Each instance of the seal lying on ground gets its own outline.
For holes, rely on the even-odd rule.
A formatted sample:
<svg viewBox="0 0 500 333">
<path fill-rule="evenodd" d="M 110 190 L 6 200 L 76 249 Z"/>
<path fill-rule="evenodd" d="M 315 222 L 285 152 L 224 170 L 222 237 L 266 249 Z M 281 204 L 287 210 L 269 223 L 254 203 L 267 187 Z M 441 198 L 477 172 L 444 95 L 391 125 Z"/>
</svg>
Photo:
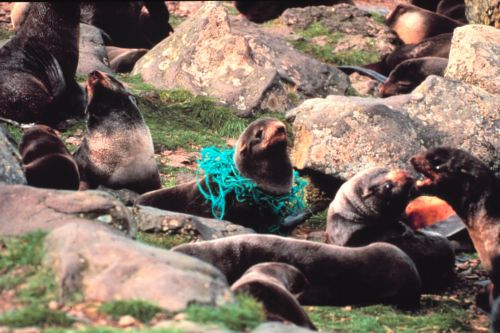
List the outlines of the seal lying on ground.
<svg viewBox="0 0 500 333">
<path fill-rule="evenodd" d="M 88 113 L 87 132 L 81 144 L 75 152 L 74 156 L 78 164 L 81 177 L 81 189 L 95 188 L 99 185 L 114 189 L 125 188 L 140 193 L 150 191 L 161 187 L 159 174 L 154 155 L 153 143 L 149 129 L 145 123 L 133 98 L 119 81 L 106 73 L 95 71 L 89 74 L 86 88 L 88 97 L 88 103 L 86 111 Z"/>
<path fill-rule="evenodd" d="M 379 88 L 379 92 L 382 97 L 387 97 L 396 95 L 409 93 L 412 91 L 430 75 L 434 75 L 443 76 L 445 70 L 448 64 L 448 59 L 436 57 L 425 57 L 421 58 L 409 59 L 398 64 L 394 70 L 392 70 L 388 78 Z"/>
<path fill-rule="evenodd" d="M 344 247 L 271 235 L 240 235 L 209 241 L 179 245 L 172 250 L 198 258 L 215 266 L 225 275 L 230 285 L 243 275 L 245 271 L 256 264 L 267 262 L 278 262 L 293 266 L 299 270 L 309 282 L 304 291 L 297 297 L 300 303 L 306 305 L 332 305 L 336 306 L 352 304 L 373 304 L 377 303 L 394 304 L 402 308 L 412 308 L 418 306 L 420 294 L 420 278 L 412 260 L 395 246 L 385 243 L 376 243 L 365 247 L 353 248 Z"/>
<path fill-rule="evenodd" d="M 422 291 L 427 292 L 433 292 L 441 290 L 450 285 L 454 276 L 454 255 L 451 245 L 448 240 L 440 235 L 414 231 L 400 220 L 410 199 L 410 192 L 414 184 L 413 180 L 406 171 L 400 170 L 391 171 L 385 168 L 372 168 L 359 173 L 344 183 L 337 193 L 328 210 L 326 234 L 328 243 L 340 246 L 363 246 L 376 242 L 385 242 L 395 245 L 405 252 L 414 261 L 422 281 Z"/>
<path fill-rule="evenodd" d="M 307 314 L 296 299 L 305 289 L 308 284 L 307 280 L 301 272 L 293 266 L 283 263 L 279 263 L 272 262 L 254 265 L 245 272 L 242 277 L 232 284 L 231 291 L 237 293 L 241 292 L 249 294 L 258 300 L 263 304 L 267 321 L 281 321 L 294 323 L 296 325 L 306 327 L 312 329 L 316 329 L 315 325 L 312 323 Z"/>
<path fill-rule="evenodd" d="M 364 66 L 366 68 L 374 70 L 384 75 L 388 75 L 397 65 L 406 60 L 410 59 L 426 57 L 433 57 L 448 58 L 451 46 L 452 33 L 447 33 L 427 38 L 420 42 L 415 44 L 402 45 L 392 52 L 383 56 L 380 62 L 375 63 Z"/>
<path fill-rule="evenodd" d="M 500 277 L 496 272 L 500 273 L 500 261 L 500 181 L 488 167 L 481 160 L 462 150 L 448 147 L 439 147 L 417 154 L 411 158 L 411 163 L 416 170 L 425 176 L 425 180 L 419 180 L 416 184 L 419 190 L 439 197 L 447 202 L 464 222 L 480 258 L 482 265 L 491 277 L 492 281 L 495 285 L 494 296 L 499 295 Z"/>
<path fill-rule="evenodd" d="M 291 163 L 287 151 L 287 140 L 285 124 L 277 120 L 268 118 L 263 118 L 252 122 L 240 136 L 237 142 L 233 158 L 235 170 L 244 177 L 252 180 L 259 189 L 273 196 L 278 196 L 286 194 L 291 190 L 293 177 Z M 207 201 L 201 192 L 200 186 L 204 192 L 216 193 L 220 190 L 219 185 L 214 183 L 211 177 L 186 183 L 172 188 L 150 192 L 139 197 L 136 203 L 141 205 L 152 206 L 157 208 L 207 217 L 214 217 L 211 203 Z M 279 216 L 266 206 L 257 205 L 250 201 L 239 202 L 235 197 L 234 192 L 230 192 L 224 198 L 225 210 L 224 219 L 241 225 L 263 230 L 279 222 Z"/>
<path fill-rule="evenodd" d="M 23 136 L 19 148 L 28 185 L 37 187 L 58 189 L 77 190 L 79 186 L 79 174 L 77 165 L 70 153 L 55 131 L 50 127 L 43 125 L 35 125 L 27 130 Z"/>
<path fill-rule="evenodd" d="M 457 27 L 461 26 L 463 24 L 450 18 L 415 6 L 404 4 L 399 4 L 394 9 L 387 17 L 386 23 L 405 44 L 411 44 L 418 43 L 430 37 L 445 33 L 451 33 Z"/>
</svg>

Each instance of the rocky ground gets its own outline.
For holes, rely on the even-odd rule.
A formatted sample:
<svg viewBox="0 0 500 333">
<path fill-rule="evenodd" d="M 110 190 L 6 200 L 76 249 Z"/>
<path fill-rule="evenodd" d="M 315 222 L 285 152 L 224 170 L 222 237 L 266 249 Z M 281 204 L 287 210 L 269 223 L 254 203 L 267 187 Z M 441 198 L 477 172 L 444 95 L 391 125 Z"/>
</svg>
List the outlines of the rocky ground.
<svg viewBox="0 0 500 333">
<path fill-rule="evenodd" d="M 499 91 L 493 76 L 500 66 L 495 49 L 500 44 L 498 33 L 485 28 L 462 28 L 453 48 L 456 55 L 445 78 L 430 77 L 411 94 L 388 99 L 352 97 L 373 95 L 376 85 L 365 78 L 347 77 L 336 70 L 335 64 L 367 64 L 394 47 L 394 37 L 383 26 L 381 15 L 399 1 L 355 1 L 373 14 L 343 7 L 335 10 L 336 19 L 322 18 L 320 12 L 327 10 L 291 9 L 280 18 L 257 27 L 243 22 L 229 2 L 218 8 L 205 8 L 206 16 L 218 19 L 214 21 L 193 17 L 202 4 L 198 2 L 168 2 L 176 26 L 193 16 L 191 25 L 176 28 L 176 37 L 162 42 L 161 48 L 138 64 L 132 75 L 117 75 L 137 98 L 139 107 L 152 134 L 163 185 L 167 187 L 193 179 L 201 147 L 212 145 L 228 148 L 250 121 L 263 115 L 271 115 L 286 122 L 293 145 L 290 151 L 295 166 L 300 169 L 307 168 L 341 182 L 367 166 L 379 164 L 405 168 L 409 156 L 430 146 L 446 143 L 461 147 L 479 156 L 500 174 L 498 125 Z M 234 299 L 216 271 L 206 265 L 164 250 L 185 242 L 253 232 L 226 222 L 151 209 L 126 207 L 135 198 L 131 192 L 101 190 L 76 193 L 34 189 L 20 185 L 25 182 L 10 141 L 19 141 L 22 134 L 18 128 L 8 125 L 9 141 L 0 132 L 0 181 L 15 185 L 0 185 L 0 236 L 0 252 L 0 332 L 33 332 L 75 329 L 93 332 L 111 332 L 113 328 L 147 331 L 153 328 L 171 332 L 223 332 L 227 331 L 294 332 L 292 327 L 258 326 L 264 320 L 259 305 L 246 297 Z M 456 260 L 457 282 L 442 295 L 423 295 L 421 309 L 415 312 L 403 312 L 388 306 L 352 307 L 306 307 L 307 312 L 320 330 L 334 332 L 488 332 L 488 317 L 475 307 L 475 296 L 483 287 L 485 275 L 475 255 L 463 255 Z M 292 233 L 292 237 L 321 240 L 327 214 L 322 210 Z M 72 151 L 79 144 L 85 131 L 84 121 L 72 122 L 62 137 Z M 8 29 L 10 3 L 0 3 L 0 27 L 3 32 Z M 309 188 L 310 205 L 331 201 L 330 193 L 318 200 L 313 194 L 323 189 Z M 166 49 L 174 50 L 169 54 L 185 54 L 195 60 L 169 59 L 161 53 Z M 19 236 L 39 225 L 47 232 Z M 195 33 L 205 33 L 206 43 L 192 39 Z M 232 53 L 231 61 L 217 56 L 222 50 Z M 151 63 L 155 64 L 151 75 L 143 75 Z M 319 70 L 311 75 L 304 70 L 312 66 Z M 211 307 L 186 306 L 194 301 Z M 343 25 L 336 24 L 342 17 L 351 17 Z M 103 223 L 121 231 L 117 233 L 103 227 Z M 221 78 L 233 84 L 220 86 Z M 139 297 L 146 299 L 147 303 L 134 301 Z M 250 118 L 238 118 L 242 112 Z M 134 241 L 121 234 L 136 237 Z M 119 299 L 134 299 L 130 303 Z"/>
</svg>

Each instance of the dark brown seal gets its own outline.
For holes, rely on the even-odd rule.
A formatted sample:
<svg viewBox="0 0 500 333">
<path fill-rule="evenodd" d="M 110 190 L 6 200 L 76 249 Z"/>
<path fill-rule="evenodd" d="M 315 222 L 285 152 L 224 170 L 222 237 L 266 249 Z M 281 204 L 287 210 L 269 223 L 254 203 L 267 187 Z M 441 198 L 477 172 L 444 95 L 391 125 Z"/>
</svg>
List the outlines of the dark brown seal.
<svg viewBox="0 0 500 333">
<path fill-rule="evenodd" d="M 298 298 L 300 303 L 306 305 L 326 305 L 371 304 L 377 303 L 394 304 L 402 308 L 412 308 L 419 305 L 420 289 L 420 278 L 413 262 L 407 255 L 395 246 L 385 243 L 376 243 L 365 247 L 353 248 L 344 247 L 271 235 L 241 235 L 215 240 L 177 246 L 172 250 L 196 257 L 217 267 L 226 277 L 231 284 L 241 277 L 247 269 L 259 263 L 268 262 L 286 263 L 298 269 L 309 282 L 302 294 Z"/>
<path fill-rule="evenodd" d="M 86 110 L 88 114 L 87 131 L 83 140 L 74 155 L 79 167 L 82 182 L 81 189 L 94 188 L 100 185 L 114 189 L 125 188 L 140 193 L 160 188 L 161 184 L 159 174 L 154 155 L 153 143 L 149 129 L 145 123 L 132 96 L 119 81 L 106 73 L 95 71 L 89 74 L 87 85 L 88 104 Z"/>
<path fill-rule="evenodd" d="M 234 160 L 236 167 L 241 175 L 254 181 L 259 188 L 270 194 L 280 195 L 290 191 L 292 184 L 292 167 L 287 151 L 287 139 L 285 125 L 280 121 L 268 118 L 263 118 L 252 122 L 239 137 L 235 149 Z M 152 206 L 157 208 L 208 217 L 213 217 L 210 203 L 206 202 L 199 189 L 196 180 L 171 188 L 150 192 L 139 197 L 136 203 L 141 205 Z M 230 193 L 226 199 L 226 212 L 223 219 L 242 225 L 260 230 L 266 230 L 266 227 L 276 224 L 280 218 L 269 209 L 265 208 L 261 209 L 247 202 L 236 202 Z M 205 177 L 199 182 L 207 192 Z"/>
<path fill-rule="evenodd" d="M 433 57 L 448 58 L 451 46 L 452 33 L 447 33 L 427 38 L 420 42 L 415 44 L 401 45 L 392 52 L 383 56 L 380 62 L 375 63 L 364 66 L 365 67 L 376 71 L 382 74 L 387 75 L 399 64 L 404 61 L 410 59 L 426 57 Z"/>
<path fill-rule="evenodd" d="M 387 24 L 405 44 L 413 44 L 418 43 L 430 37 L 445 33 L 451 33 L 457 27 L 458 27 L 464 24 L 450 18 L 415 6 L 404 4 L 398 4 L 388 16 L 386 22 Z"/>
<path fill-rule="evenodd" d="M 402 222 L 402 217 L 409 200 L 414 181 L 405 170 L 396 170 L 392 171 L 385 168 L 372 168 L 359 173 L 344 183 L 337 193 L 328 210 L 327 225 L 327 242 L 340 246 L 363 246 L 376 242 L 385 242 L 395 245 L 406 253 L 414 262 L 422 280 L 422 291 L 427 292 L 436 292 L 448 287 L 454 278 L 454 252 L 448 240 L 440 235 L 414 231 Z"/>
<path fill-rule="evenodd" d="M 297 298 L 305 289 L 308 284 L 307 280 L 301 272 L 293 266 L 283 263 L 270 262 L 258 264 L 251 267 L 231 286 L 231 291 L 238 293 L 242 292 L 251 295 L 263 304 L 267 321 L 275 321 L 290 322 L 296 325 L 305 327 L 316 330 L 316 328 L 298 301 Z"/>
<path fill-rule="evenodd" d="M 109 62 L 109 66 L 114 72 L 121 73 L 126 73 L 132 71 L 135 64 L 148 50 L 143 48 L 136 49 L 113 47 L 115 46 L 107 46 L 106 50 Z"/>
<path fill-rule="evenodd" d="M 83 92 L 74 79 L 78 61 L 79 7 L 78 3 L 68 2 L 41 2 L 30 4 L 23 24 L 14 37 L 0 49 L 0 115 L 23 122 L 37 122 L 52 123 L 73 115 L 80 115 L 83 110 Z"/>
<path fill-rule="evenodd" d="M 436 57 L 424 57 L 405 60 L 399 64 L 392 70 L 387 79 L 379 88 L 379 92 L 382 97 L 387 97 L 396 95 L 409 93 L 412 91 L 430 75 L 434 75 L 443 76 L 448 63 L 448 59 Z"/>
<path fill-rule="evenodd" d="M 411 163 L 416 170 L 425 176 L 424 180 L 417 181 L 417 187 L 422 191 L 439 197 L 448 203 L 465 223 L 483 266 L 490 274 L 496 268 L 492 264 L 500 254 L 500 181 L 488 167 L 481 160 L 462 150 L 449 147 L 439 147 L 417 154 L 411 158 Z M 500 274 L 500 266 L 497 270 Z"/>
<path fill-rule="evenodd" d="M 20 145 L 19 150 L 22 157 L 23 167 L 28 184 L 37 187 L 58 189 L 77 190 L 79 186 L 79 174 L 77 165 L 70 153 L 54 129 L 44 125 L 35 125 L 27 130 L 23 136 Z"/>
</svg>

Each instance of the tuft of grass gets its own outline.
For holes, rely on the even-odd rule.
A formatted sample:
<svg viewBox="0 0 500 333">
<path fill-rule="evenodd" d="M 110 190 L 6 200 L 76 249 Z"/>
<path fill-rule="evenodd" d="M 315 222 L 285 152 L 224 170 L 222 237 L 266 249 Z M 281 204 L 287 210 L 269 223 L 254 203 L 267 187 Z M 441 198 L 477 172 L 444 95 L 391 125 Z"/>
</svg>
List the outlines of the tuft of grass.
<svg viewBox="0 0 500 333">
<path fill-rule="evenodd" d="M 137 236 L 137 240 L 146 244 L 165 249 L 170 249 L 178 245 L 189 242 L 192 239 L 187 235 L 169 235 L 154 233 L 138 232 Z"/>
<path fill-rule="evenodd" d="M 377 22 L 382 24 L 386 24 L 386 21 L 385 16 L 377 12 L 370 12 L 370 15 L 373 20 Z"/>
<path fill-rule="evenodd" d="M 65 312 L 51 310 L 46 307 L 39 304 L 33 304 L 16 310 L 10 311 L 0 315 L 0 325 L 3 325 L 11 327 L 43 326 L 58 326 L 67 327 L 72 325 L 75 320 L 68 317 Z"/>
<path fill-rule="evenodd" d="M 15 34 L 16 33 L 12 30 L 10 30 L 0 29 L 0 40 L 5 40 L 10 38 L 14 36 Z"/>
<path fill-rule="evenodd" d="M 19 238 L 0 237 L 0 249 L 2 255 L 0 257 L 0 271 L 9 271 L 17 267 L 28 265 L 33 266 L 40 265 L 43 257 L 43 241 L 47 233 L 42 231 L 29 233 Z M 1 250 L 3 247 L 6 250 Z"/>
<path fill-rule="evenodd" d="M 140 321 L 144 323 L 148 323 L 157 313 L 164 312 L 165 310 L 149 302 L 141 300 L 127 300 L 123 301 L 114 301 L 106 302 L 101 305 L 99 309 L 100 312 L 112 316 L 115 320 L 122 316 L 129 315 Z"/>
<path fill-rule="evenodd" d="M 245 331 L 253 329 L 265 319 L 262 305 L 252 297 L 244 294 L 240 294 L 235 296 L 235 302 L 226 304 L 216 308 L 208 306 L 198 305 L 194 304 L 189 306 L 186 312 L 188 319 L 196 322 L 205 323 L 213 323 L 224 327 L 231 330 L 240 331 Z"/>
<path fill-rule="evenodd" d="M 17 145 L 20 143 L 23 135 L 23 133 L 22 129 L 16 126 L 11 125 L 2 123 L 3 128 L 4 128 L 9 135 L 10 135 Z"/>
<path fill-rule="evenodd" d="M 471 332 L 471 328 L 464 324 L 463 320 L 466 316 L 466 311 L 459 304 L 450 302 L 441 302 L 412 313 L 401 311 L 391 306 L 381 305 L 377 305 L 362 307 L 324 307 L 310 306 L 305 308 L 311 319 L 317 326 L 321 330 L 327 330 L 333 332 L 345 332 L 356 333 L 373 332 L 377 333 L 396 332 L 412 333 L 423 332 Z"/>
<path fill-rule="evenodd" d="M 327 214 L 328 209 L 325 209 L 325 210 L 315 214 L 310 217 L 304 224 L 314 230 L 325 230 L 326 226 Z"/>
<path fill-rule="evenodd" d="M 169 16 L 169 20 L 168 21 L 170 24 L 174 29 L 182 23 L 182 22 L 186 19 L 182 17 L 177 15 L 170 14 Z"/>
</svg>

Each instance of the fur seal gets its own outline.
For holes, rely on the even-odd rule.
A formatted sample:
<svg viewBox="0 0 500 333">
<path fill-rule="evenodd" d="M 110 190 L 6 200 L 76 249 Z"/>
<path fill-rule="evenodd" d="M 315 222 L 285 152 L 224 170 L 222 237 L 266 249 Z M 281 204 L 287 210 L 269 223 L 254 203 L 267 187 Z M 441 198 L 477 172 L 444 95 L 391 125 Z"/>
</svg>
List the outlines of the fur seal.
<svg viewBox="0 0 500 333">
<path fill-rule="evenodd" d="M 112 46 L 107 46 L 106 50 L 109 62 L 109 66 L 114 72 L 121 73 L 126 73 L 132 71 L 135 64 L 148 50 L 143 48 L 134 49 L 114 47 Z"/>
<path fill-rule="evenodd" d="M 238 293 L 243 292 L 253 296 L 263 304 L 266 314 L 267 321 L 276 321 L 290 322 L 296 325 L 305 327 L 316 330 L 315 326 L 297 300 L 297 298 L 304 290 L 308 282 L 304 276 L 298 269 L 293 266 L 283 263 L 269 262 L 271 263 L 260 263 L 249 268 L 231 287 L 231 291 Z"/>
<path fill-rule="evenodd" d="M 463 24 L 450 18 L 415 6 L 404 4 L 399 4 L 394 9 L 387 17 L 386 23 L 405 44 L 413 44 L 418 43 L 430 37 L 445 33 L 451 33 L 457 27 L 461 26 Z"/>
<path fill-rule="evenodd" d="M 387 79 L 379 88 L 379 92 L 382 97 L 387 97 L 396 95 L 409 93 L 412 91 L 430 75 L 434 75 L 443 76 L 445 70 L 448 64 L 448 59 L 436 57 L 425 57 L 421 58 L 409 59 L 398 64 L 394 70 L 392 70 Z"/>
<path fill-rule="evenodd" d="M 77 190 L 79 186 L 79 174 L 77 165 L 70 153 L 54 129 L 44 125 L 36 125 L 26 130 L 23 136 L 19 148 L 28 185 L 37 187 L 58 189 Z"/>
<path fill-rule="evenodd" d="M 106 32 L 110 37 L 114 46 L 129 48 L 150 48 L 173 32 L 173 29 L 168 22 L 169 18 L 169 13 L 164 1 L 111 1 L 99 2 L 83 1 L 81 4 L 81 21 L 87 24 L 96 26 Z"/>
<path fill-rule="evenodd" d="M 13 38 L 0 49 L 0 69 L 1 73 L 0 92 L 0 115 L 22 122 L 36 121 L 49 124 L 57 120 L 67 118 L 72 115 L 82 115 L 84 95 L 82 90 L 74 79 L 78 60 L 79 4 L 70 2 L 41 2 L 30 4 L 24 23 Z"/>
<path fill-rule="evenodd" d="M 415 182 L 405 170 L 391 170 L 377 167 L 369 169 L 359 173 L 343 184 L 337 193 L 329 208 L 327 218 L 327 243 L 343 246 L 363 246 L 376 242 L 385 242 L 395 245 L 406 253 L 414 262 L 422 280 L 422 291 L 427 292 L 435 292 L 448 287 L 454 276 L 454 254 L 451 245 L 447 239 L 439 235 L 412 230 L 400 220 L 410 199 L 410 195 Z"/>
<path fill-rule="evenodd" d="M 253 122 L 246 128 L 237 141 L 233 160 L 237 169 L 242 176 L 253 180 L 259 188 L 269 194 L 278 195 L 288 193 L 292 186 L 292 166 L 287 151 L 287 138 L 285 125 L 280 121 L 269 118 L 262 118 Z M 172 188 L 155 191 L 145 194 L 138 198 L 137 204 L 156 207 L 161 209 L 208 217 L 213 217 L 210 203 L 206 202 L 199 189 L 196 180 Z M 280 219 L 269 208 L 256 209 L 255 205 L 245 202 L 237 202 L 231 192 L 226 198 L 226 211 L 224 219 L 241 225 L 254 228 L 258 230 L 266 230 L 267 226 L 275 225 Z M 207 191 L 206 180 L 205 178 L 199 181 L 204 191 Z"/>
<path fill-rule="evenodd" d="M 241 277 L 248 268 L 263 262 L 278 262 L 293 266 L 301 272 L 309 282 L 302 294 L 298 295 L 298 301 L 304 305 L 336 305 L 373 304 L 377 303 L 392 304 L 408 309 L 416 307 L 419 303 L 421 282 L 413 261 L 403 252 L 395 246 L 385 243 L 377 243 L 357 248 L 344 247 L 271 235 L 257 235 L 251 234 L 227 237 L 220 239 L 180 245 L 172 250 L 195 257 L 211 264 L 221 270 L 231 285 Z"/>
<path fill-rule="evenodd" d="M 448 58 L 451 46 L 452 33 L 447 33 L 427 38 L 420 42 L 415 44 L 402 45 L 392 52 L 383 56 L 380 62 L 375 63 L 364 66 L 364 67 L 378 72 L 384 75 L 388 75 L 397 65 L 406 60 L 410 59 L 426 57 L 433 57 Z"/>
<path fill-rule="evenodd" d="M 86 87 L 88 98 L 88 104 L 86 110 L 88 114 L 87 127 L 87 132 L 81 144 L 75 152 L 74 156 L 78 164 L 81 177 L 81 189 L 95 188 L 99 185 L 114 189 L 125 188 L 140 193 L 160 188 L 161 184 L 158 170 L 155 160 L 152 138 L 149 129 L 145 123 L 132 96 L 118 80 L 103 72 L 95 71 L 89 74 Z"/>
<path fill-rule="evenodd" d="M 446 16 L 462 23 L 467 24 L 468 22 L 465 12 L 466 12 L 466 8 L 464 0 L 441 0 L 438 5 L 435 12 L 441 15 Z"/>
<path fill-rule="evenodd" d="M 341 3 L 353 4 L 352 0 L 301 0 L 279 1 L 254 1 L 236 0 L 234 4 L 237 10 L 249 20 L 256 23 L 262 23 L 277 18 L 288 8 L 303 7 L 324 5 L 328 6 Z"/>
<path fill-rule="evenodd" d="M 485 270 L 491 274 L 495 268 L 492 263 L 500 254 L 500 181 L 488 167 L 481 160 L 462 150 L 449 147 L 438 147 L 412 156 L 410 161 L 416 171 L 422 174 L 426 178 L 416 182 L 417 188 L 423 192 L 437 196 L 447 202 L 464 222 Z M 496 269 L 500 272 L 500 267 Z"/>
</svg>

